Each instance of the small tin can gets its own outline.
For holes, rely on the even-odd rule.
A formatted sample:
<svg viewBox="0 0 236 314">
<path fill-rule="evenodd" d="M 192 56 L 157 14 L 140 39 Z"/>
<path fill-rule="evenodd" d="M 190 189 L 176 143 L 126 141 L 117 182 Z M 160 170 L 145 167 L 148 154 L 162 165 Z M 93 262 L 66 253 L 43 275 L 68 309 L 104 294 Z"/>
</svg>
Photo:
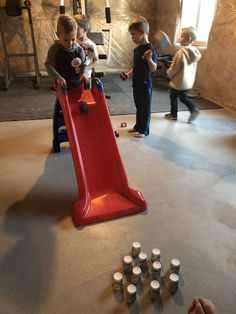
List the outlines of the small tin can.
<svg viewBox="0 0 236 314">
<path fill-rule="evenodd" d="M 177 274 L 173 273 L 169 275 L 168 282 L 168 288 L 171 293 L 175 293 L 177 291 L 179 282 L 179 276 Z"/>
<path fill-rule="evenodd" d="M 131 278 L 131 283 L 135 285 L 138 285 L 141 280 L 141 268 L 136 266 L 136 267 L 133 268 Z"/>
<path fill-rule="evenodd" d="M 114 290 L 117 291 L 123 290 L 123 277 L 122 273 L 118 272 L 115 272 L 113 275 L 113 281 L 112 285 Z"/>
<path fill-rule="evenodd" d="M 131 273 L 133 268 L 133 260 L 131 256 L 128 255 L 124 257 L 123 262 L 123 268 L 124 272 L 129 273 Z"/>
<path fill-rule="evenodd" d="M 152 300 L 157 299 L 160 295 L 160 283 L 156 280 L 152 280 L 154 281 L 151 281 L 149 288 L 149 293 L 150 297 Z"/>
<path fill-rule="evenodd" d="M 151 261 L 154 262 L 156 262 L 154 261 L 160 262 L 161 257 L 161 253 L 159 249 L 158 248 L 154 248 L 152 251 L 151 257 Z"/>
<path fill-rule="evenodd" d="M 173 273 L 178 274 L 180 271 L 180 263 L 179 259 L 175 258 L 174 257 L 171 261 L 170 268 L 170 273 Z"/>
<path fill-rule="evenodd" d="M 127 286 L 126 297 L 127 304 L 131 304 L 135 302 L 136 301 L 137 293 L 137 289 L 135 285 L 131 284 Z"/>
<path fill-rule="evenodd" d="M 141 251 L 141 246 L 140 242 L 134 242 L 132 245 L 132 256 L 133 258 L 137 258 L 139 254 Z"/>
<path fill-rule="evenodd" d="M 143 272 L 145 270 L 148 268 L 147 258 L 147 254 L 143 252 L 140 252 L 138 256 L 138 260 L 139 266 Z"/>
<path fill-rule="evenodd" d="M 73 68 L 80 66 L 82 64 L 82 60 L 80 58 L 76 57 L 77 58 L 72 59 L 71 63 L 72 67 L 75 67 Z"/>
<path fill-rule="evenodd" d="M 156 263 L 155 261 L 152 265 L 151 274 L 153 279 L 157 279 L 160 278 L 162 272 L 162 268 L 161 263 L 156 261 Z"/>
</svg>

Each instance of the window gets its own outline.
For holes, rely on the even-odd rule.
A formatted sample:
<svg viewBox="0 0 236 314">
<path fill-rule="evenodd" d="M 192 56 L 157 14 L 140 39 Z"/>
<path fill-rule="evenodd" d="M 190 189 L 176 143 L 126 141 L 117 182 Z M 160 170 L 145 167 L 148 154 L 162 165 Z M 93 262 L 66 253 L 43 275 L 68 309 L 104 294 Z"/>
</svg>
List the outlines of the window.
<svg viewBox="0 0 236 314">
<path fill-rule="evenodd" d="M 207 44 L 209 34 L 214 16 L 217 0 L 182 0 L 182 9 L 180 23 L 179 27 L 181 28 L 189 26 L 193 26 L 197 28 L 197 37 L 196 42 L 199 42 L 203 44 Z"/>
</svg>

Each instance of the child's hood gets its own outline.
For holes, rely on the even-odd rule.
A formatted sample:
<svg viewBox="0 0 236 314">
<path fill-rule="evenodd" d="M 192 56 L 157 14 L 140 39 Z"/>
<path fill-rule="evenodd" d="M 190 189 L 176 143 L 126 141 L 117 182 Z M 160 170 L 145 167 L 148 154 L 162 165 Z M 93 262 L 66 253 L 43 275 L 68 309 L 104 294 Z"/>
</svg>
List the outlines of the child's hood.
<svg viewBox="0 0 236 314">
<path fill-rule="evenodd" d="M 188 63 L 190 64 L 194 62 L 198 62 L 200 60 L 201 56 L 201 54 L 197 48 L 192 46 L 187 46 L 183 48 L 182 49 L 182 50 L 186 58 Z"/>
</svg>

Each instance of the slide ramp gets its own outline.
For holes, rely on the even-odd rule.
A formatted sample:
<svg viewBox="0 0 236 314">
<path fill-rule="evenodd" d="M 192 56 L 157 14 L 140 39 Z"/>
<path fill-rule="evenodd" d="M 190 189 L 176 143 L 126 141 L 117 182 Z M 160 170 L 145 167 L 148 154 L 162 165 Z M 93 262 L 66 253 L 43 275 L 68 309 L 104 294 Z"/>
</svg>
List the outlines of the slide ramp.
<svg viewBox="0 0 236 314">
<path fill-rule="evenodd" d="M 147 208 L 146 203 L 141 193 L 129 187 L 128 182 L 121 158 L 119 153 L 106 102 L 102 84 L 98 79 L 92 79 L 92 90 L 85 90 L 83 86 L 72 90 L 67 93 L 58 92 L 57 96 L 62 108 L 74 164 L 78 187 L 78 194 L 79 198 L 73 206 L 72 213 L 72 218 L 75 225 L 83 225 L 98 222 L 144 211 Z"/>
</svg>

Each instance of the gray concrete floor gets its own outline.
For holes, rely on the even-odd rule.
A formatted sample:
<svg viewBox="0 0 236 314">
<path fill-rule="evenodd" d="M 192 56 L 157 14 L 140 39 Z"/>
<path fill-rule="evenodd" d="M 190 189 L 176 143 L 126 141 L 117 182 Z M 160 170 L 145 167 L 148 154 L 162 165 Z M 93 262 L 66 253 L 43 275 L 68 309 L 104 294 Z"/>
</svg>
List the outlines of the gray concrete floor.
<svg viewBox="0 0 236 314">
<path fill-rule="evenodd" d="M 0 163 L 1 178 L 0 219 L 0 312 L 4 314 L 9 313 L 82 313 L 165 313 L 170 314 L 187 313 L 188 306 L 193 296 L 203 296 L 214 300 L 220 314 L 236 314 L 236 138 L 236 113 L 222 109 L 202 111 L 200 117 L 191 125 L 186 124 L 188 112 L 181 112 L 177 123 L 163 119 L 163 114 L 152 114 L 151 135 L 144 139 L 135 139 L 128 135 L 126 129 L 119 128 L 120 122 L 125 121 L 132 127 L 134 116 L 113 116 L 112 121 L 115 129 L 121 133 L 117 140 L 130 185 L 143 193 L 148 204 L 148 210 L 144 213 L 75 229 L 70 217 L 71 204 L 77 199 L 77 188 L 70 150 L 67 145 L 60 154 L 50 154 L 51 144 L 51 120 L 44 120 L 0 123 L 1 158 Z M 113 272 L 121 269 L 123 256 L 129 253 L 133 241 L 140 241 L 143 249 L 149 256 L 152 248 L 157 247 L 161 249 L 164 271 L 168 268 L 171 258 L 177 257 L 181 260 L 183 276 L 180 283 L 180 288 L 175 295 L 170 295 L 166 288 L 162 287 L 160 301 L 152 303 L 147 294 L 148 284 L 151 278 L 143 278 L 143 285 L 139 286 L 137 302 L 128 308 L 125 302 L 116 298 L 111 287 L 111 279 Z"/>
</svg>

